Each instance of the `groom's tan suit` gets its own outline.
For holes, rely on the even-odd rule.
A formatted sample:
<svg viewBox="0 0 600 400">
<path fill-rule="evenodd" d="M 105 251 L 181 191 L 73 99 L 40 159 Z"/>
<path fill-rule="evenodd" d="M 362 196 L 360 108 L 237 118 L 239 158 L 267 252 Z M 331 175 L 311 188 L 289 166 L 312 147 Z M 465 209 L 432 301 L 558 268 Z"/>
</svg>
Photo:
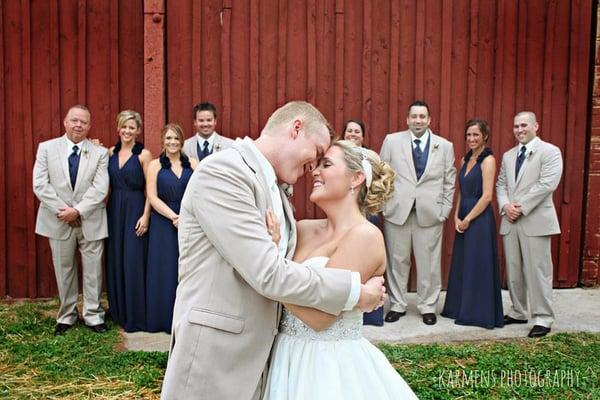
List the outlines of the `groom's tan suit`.
<svg viewBox="0 0 600 400">
<path fill-rule="evenodd" d="M 71 186 L 68 161 L 70 149 L 65 136 L 46 141 L 39 144 L 33 172 L 33 190 L 40 202 L 36 224 L 36 233 L 49 238 L 61 304 L 59 309 L 57 322 L 70 325 L 77 321 L 78 280 L 77 273 L 76 250 L 80 250 L 82 261 L 84 303 L 83 308 L 83 317 L 87 325 L 93 326 L 104 322 L 104 312 L 100 305 L 100 299 L 102 287 L 102 264 L 103 240 L 108 235 L 105 205 L 103 201 L 108 193 L 109 182 L 108 171 L 108 151 L 86 139 L 79 143 L 80 149 L 79 164 L 75 187 Z M 77 209 L 80 215 L 81 226 L 73 227 L 57 218 L 60 209 L 68 206 Z"/>
<path fill-rule="evenodd" d="M 417 289 L 418 301 L 417 308 L 421 314 L 434 313 L 441 289 L 441 251 L 443 223 L 447 218 L 452 208 L 456 170 L 454 166 L 454 153 L 452 143 L 430 131 L 427 161 L 423 175 L 418 180 L 413 159 L 413 147 L 411 130 L 388 134 L 384 140 L 381 151 L 381 158 L 390 164 L 396 173 L 394 195 L 385 205 L 383 209 L 385 238 L 388 261 L 387 279 L 392 311 L 405 312 L 407 305 L 406 295 L 411 261 L 411 251 L 414 251 L 418 280 Z"/>
<path fill-rule="evenodd" d="M 334 314 L 341 312 L 350 293 L 351 283 L 351 271 L 336 269 L 316 270 L 301 266 L 283 258 L 267 232 L 265 221 L 265 210 L 273 207 L 268 184 L 252 149 L 253 143 L 248 139 L 237 140 L 232 148 L 215 154 L 201 163 L 191 178 L 182 201 L 179 230 L 179 283 L 174 311 L 171 349 L 162 392 L 162 399 L 226 399 L 247 400 L 260 398 L 270 352 L 278 327 L 280 312 L 279 301 L 308 306 Z M 295 222 L 289 202 L 280 190 L 288 225 L 291 229 L 287 257 L 293 256 L 296 238 Z"/>
<path fill-rule="evenodd" d="M 496 188 L 498 204 L 502 217 L 499 233 L 502 234 L 508 281 L 508 287 L 512 302 L 512 307 L 508 313 L 510 317 L 521 320 L 528 319 L 528 301 L 534 325 L 539 325 L 550 328 L 554 320 L 554 314 L 552 308 L 552 278 L 553 272 L 550 235 L 559 234 L 560 228 L 552 197 L 561 179 L 563 167 L 561 152 L 557 147 L 536 137 L 531 143 L 517 177 L 515 177 L 517 155 L 522 145 L 516 146 L 504 154 Z M 522 215 L 512 224 L 502 210 L 507 203 L 516 203 L 521 205 Z"/>
</svg>

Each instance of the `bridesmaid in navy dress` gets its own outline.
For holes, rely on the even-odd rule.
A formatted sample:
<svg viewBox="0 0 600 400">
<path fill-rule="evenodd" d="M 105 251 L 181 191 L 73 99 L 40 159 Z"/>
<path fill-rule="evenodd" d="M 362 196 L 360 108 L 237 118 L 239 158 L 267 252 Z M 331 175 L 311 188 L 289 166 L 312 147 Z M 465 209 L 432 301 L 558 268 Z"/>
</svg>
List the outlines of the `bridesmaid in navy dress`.
<svg viewBox="0 0 600 400">
<path fill-rule="evenodd" d="M 152 158 L 151 153 L 135 140 L 141 132 L 142 122 L 139 112 L 124 110 L 117 117 L 117 129 L 120 140 L 111 150 L 108 168 L 111 190 L 107 208 L 109 236 L 107 250 L 107 291 L 111 318 L 128 332 L 143 331 L 146 327 L 146 310 L 145 297 L 146 275 L 146 262 L 148 235 L 146 235 L 149 226 L 150 206 L 145 196 L 145 171 Z"/>
<path fill-rule="evenodd" d="M 147 314 L 147 332 L 171 332 L 172 319 L 178 278 L 178 238 L 177 233 L 181 200 L 192 173 L 197 164 L 197 160 L 188 158 L 182 151 L 184 139 L 182 128 L 176 124 L 166 124 L 161 133 L 161 138 L 163 150 L 159 158 L 151 161 L 147 173 L 147 194 L 152 207 L 147 270 L 146 302 Z"/>
<path fill-rule="evenodd" d="M 491 149 L 484 147 L 490 135 L 487 122 L 477 119 L 467 121 L 465 138 L 470 149 L 463 159 L 459 175 L 460 191 L 455 216 L 455 226 L 456 232 L 446 298 L 442 316 L 454 319 L 456 324 L 478 326 L 490 329 L 503 326 L 503 309 L 501 295 L 495 219 L 491 205 L 496 168 L 496 163 Z"/>
<path fill-rule="evenodd" d="M 358 119 L 349 119 L 345 124 L 343 136 L 343 139 L 350 141 L 360 147 L 364 147 L 364 140 L 366 135 L 366 131 L 364 122 Z M 384 309 L 383 306 L 369 313 L 363 313 L 363 324 L 365 325 L 384 326 L 384 320 L 383 313 Z M 375 225 L 381 230 L 381 223 L 380 214 L 373 215 L 368 215 L 367 218 L 371 223 Z"/>
</svg>

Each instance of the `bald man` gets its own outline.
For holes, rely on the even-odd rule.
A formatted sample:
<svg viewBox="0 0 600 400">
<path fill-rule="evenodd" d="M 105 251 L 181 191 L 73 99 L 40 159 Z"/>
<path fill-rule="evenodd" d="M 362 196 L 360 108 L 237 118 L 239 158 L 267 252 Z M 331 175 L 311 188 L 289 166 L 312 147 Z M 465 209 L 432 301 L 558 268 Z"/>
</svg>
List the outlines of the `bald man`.
<svg viewBox="0 0 600 400">
<path fill-rule="evenodd" d="M 561 152 L 557 147 L 540 139 L 537 135 L 539 127 L 535 114 L 529 111 L 521 111 L 514 117 L 513 132 L 519 144 L 504 154 L 496 188 L 498 205 L 501 215 L 500 234 L 503 240 L 509 291 L 512 303 L 510 310 L 504 318 L 504 324 L 527 324 L 529 311 L 534 325 L 527 336 L 531 337 L 542 337 L 549 333 L 554 320 L 554 314 L 552 306 L 552 295 L 553 269 L 551 253 L 551 235 L 560 234 L 560 227 L 552 197 L 561 179 L 563 164 Z"/>
</svg>

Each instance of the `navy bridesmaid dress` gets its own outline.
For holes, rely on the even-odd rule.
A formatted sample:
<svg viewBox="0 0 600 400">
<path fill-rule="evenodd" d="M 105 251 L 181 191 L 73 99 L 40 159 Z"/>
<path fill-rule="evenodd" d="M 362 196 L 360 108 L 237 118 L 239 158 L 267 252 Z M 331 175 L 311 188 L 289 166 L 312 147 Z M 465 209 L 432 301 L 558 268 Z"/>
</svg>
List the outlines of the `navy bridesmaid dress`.
<svg viewBox="0 0 600 400">
<path fill-rule="evenodd" d="M 147 314 L 147 332 L 171 332 L 172 321 L 178 277 L 178 233 L 171 220 L 152 210 L 149 234 L 149 249 L 148 254 L 146 300 Z M 160 156 L 161 167 L 157 176 L 157 196 L 176 213 L 179 214 L 182 197 L 193 172 L 189 160 L 185 155 L 181 153 L 181 161 L 183 168 L 181 176 L 177 177 L 172 170 L 170 160 L 164 155 Z"/>
<path fill-rule="evenodd" d="M 107 251 L 107 291 L 111 318 L 128 332 L 143 331 L 146 327 L 146 311 L 145 296 L 146 274 L 146 262 L 148 234 L 137 237 L 135 227 L 138 220 L 143 214 L 145 205 L 145 179 L 139 156 L 143 148 L 143 144 L 137 143 L 133 147 L 131 156 L 120 169 L 118 155 L 121 146 L 119 142 L 115 147 L 112 155 L 109 160 L 108 169 L 110 179 L 111 193 L 108 201 L 107 212 L 109 233 Z"/>
<path fill-rule="evenodd" d="M 490 329 L 503 326 L 503 311 L 500 282 L 497 246 L 496 225 L 491 205 L 488 205 L 484 211 L 470 223 L 469 228 L 462 234 L 456 233 L 453 250 L 451 267 L 445 303 L 442 316 L 454 319 L 456 324 L 465 325 L 472 325 Z M 491 149 L 485 148 L 478 158 L 476 164 L 465 177 L 466 167 L 472 153 L 470 150 L 465 157 L 459 176 L 461 199 L 458 216 L 461 220 L 469 213 L 483 194 L 481 162 L 492 153 Z"/>
</svg>

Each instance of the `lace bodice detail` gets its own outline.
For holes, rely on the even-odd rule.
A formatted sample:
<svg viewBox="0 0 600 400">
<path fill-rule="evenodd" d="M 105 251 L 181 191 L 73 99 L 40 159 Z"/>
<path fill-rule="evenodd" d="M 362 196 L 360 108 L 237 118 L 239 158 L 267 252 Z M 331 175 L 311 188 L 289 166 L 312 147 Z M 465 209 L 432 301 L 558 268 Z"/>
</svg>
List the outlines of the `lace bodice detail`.
<svg viewBox="0 0 600 400">
<path fill-rule="evenodd" d="M 362 312 L 358 309 L 342 312 L 335 322 L 327 329 L 318 332 L 306 325 L 299 319 L 286 309 L 284 308 L 279 330 L 282 333 L 302 339 L 310 340 L 333 341 L 341 340 L 358 339 L 362 338 Z M 324 268 L 328 260 L 328 257 L 312 257 L 303 262 L 303 265 L 320 268 Z"/>
</svg>

